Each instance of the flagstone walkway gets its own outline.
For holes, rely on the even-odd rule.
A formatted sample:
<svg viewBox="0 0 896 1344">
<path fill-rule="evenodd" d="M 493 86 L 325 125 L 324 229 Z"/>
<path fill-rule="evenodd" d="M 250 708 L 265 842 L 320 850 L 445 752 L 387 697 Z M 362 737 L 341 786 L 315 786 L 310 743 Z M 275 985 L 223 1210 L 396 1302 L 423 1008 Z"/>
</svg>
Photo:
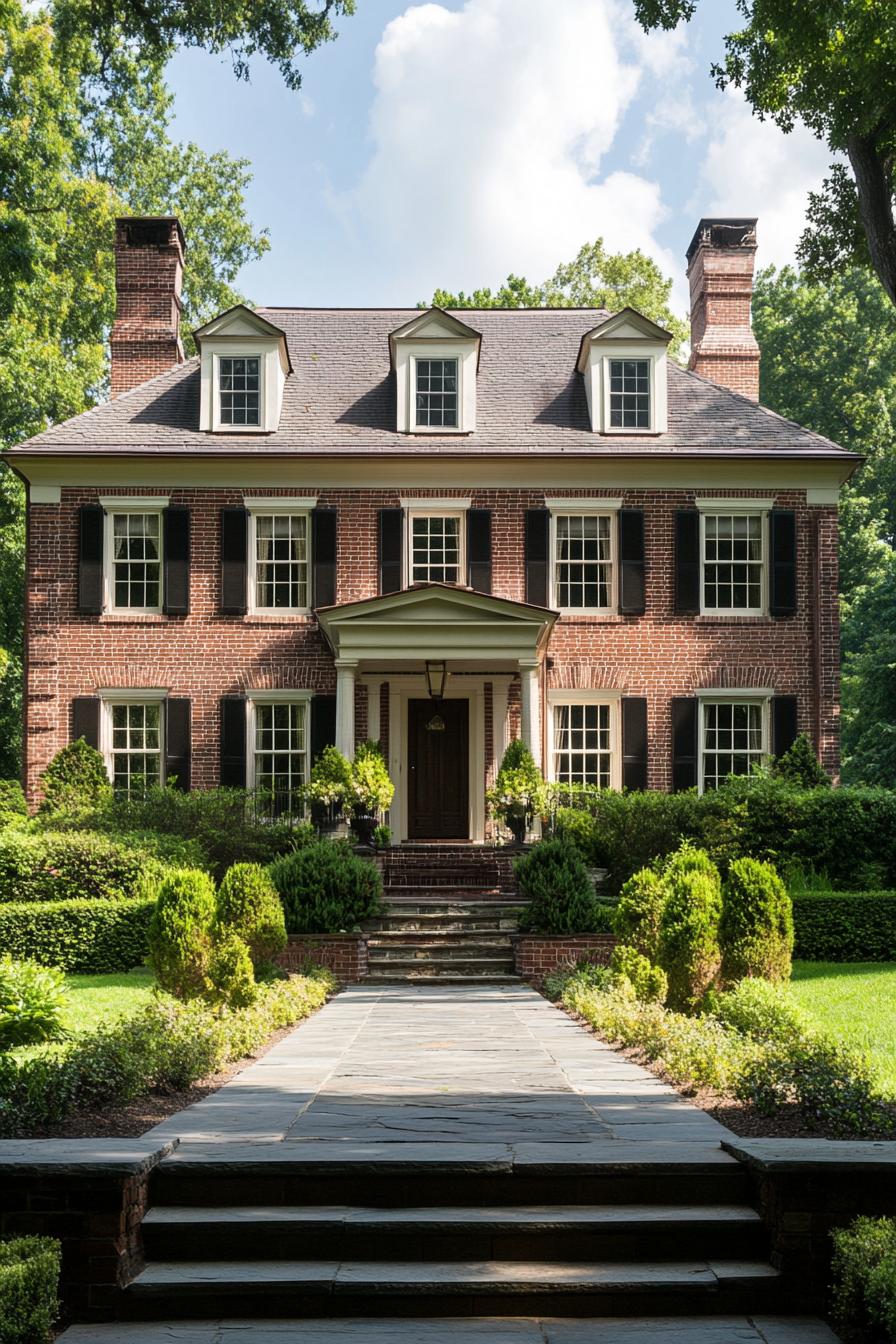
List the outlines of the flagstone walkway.
<svg viewBox="0 0 896 1344">
<path fill-rule="evenodd" d="M 525 985 L 481 987 L 357 986 L 346 990 L 216 1093 L 150 1130 L 152 1137 L 178 1137 L 182 1143 L 355 1141 L 363 1144 L 413 1142 L 462 1144 L 579 1143 L 611 1139 L 716 1143 L 731 1133 L 638 1065 L 623 1058 Z"/>
</svg>

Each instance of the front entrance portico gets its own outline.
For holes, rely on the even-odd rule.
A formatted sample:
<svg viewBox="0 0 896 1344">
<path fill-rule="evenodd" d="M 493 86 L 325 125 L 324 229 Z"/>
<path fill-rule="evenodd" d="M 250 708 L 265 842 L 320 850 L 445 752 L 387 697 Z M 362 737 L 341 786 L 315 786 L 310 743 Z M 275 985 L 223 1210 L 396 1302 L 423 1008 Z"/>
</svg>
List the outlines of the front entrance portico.
<svg viewBox="0 0 896 1344">
<path fill-rule="evenodd" d="M 538 762 L 542 757 L 541 668 L 556 612 L 444 584 L 427 584 L 366 601 L 318 610 L 321 629 L 334 654 L 337 675 L 336 746 L 351 757 L 356 740 L 355 689 L 358 684 L 368 687 L 368 737 L 387 737 L 389 770 L 396 790 L 390 817 L 394 840 L 456 838 L 482 841 L 485 837 L 485 787 L 488 770 L 499 761 L 507 739 L 507 710 L 511 684 L 518 681 L 520 689 L 520 732 Z M 439 702 L 432 701 L 432 715 L 417 707 L 427 696 L 426 662 L 444 661 L 448 669 L 443 700 L 465 702 L 445 715 L 445 732 L 458 738 L 451 761 L 445 747 L 428 741 L 422 734 L 439 732 L 435 712 Z M 380 732 L 380 697 L 384 684 L 388 689 L 388 731 Z M 466 770 L 466 800 L 457 779 Z M 491 752 L 486 752 L 487 726 L 491 725 Z M 429 772 L 426 782 L 415 778 L 415 771 Z M 466 809 L 466 824 L 454 815 Z M 439 820 L 435 814 L 440 808 L 447 814 Z"/>
</svg>

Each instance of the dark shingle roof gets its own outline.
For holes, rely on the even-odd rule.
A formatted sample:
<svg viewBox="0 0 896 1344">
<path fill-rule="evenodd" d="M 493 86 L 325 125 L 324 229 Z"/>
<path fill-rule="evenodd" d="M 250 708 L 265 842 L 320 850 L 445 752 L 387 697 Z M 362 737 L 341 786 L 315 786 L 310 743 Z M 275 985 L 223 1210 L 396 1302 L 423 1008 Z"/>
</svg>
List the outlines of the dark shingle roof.
<svg viewBox="0 0 896 1344">
<path fill-rule="evenodd" d="M 406 435 L 395 431 L 394 381 L 390 374 L 388 336 L 419 310 L 286 309 L 266 308 L 257 311 L 286 332 L 295 373 L 286 382 L 280 426 L 272 435 L 213 435 L 199 431 L 199 362 L 195 358 L 117 398 L 45 431 L 11 452 L 211 453 L 215 455 L 348 453 L 484 455 L 489 454 L 745 454 L 848 455 L 834 443 L 669 362 L 669 432 L 656 436 L 602 436 L 590 432 L 583 379 L 574 369 L 582 335 L 609 315 L 600 309 L 464 310 L 457 315 L 482 333 L 481 361 L 477 383 L 477 428 L 470 436 Z"/>
</svg>

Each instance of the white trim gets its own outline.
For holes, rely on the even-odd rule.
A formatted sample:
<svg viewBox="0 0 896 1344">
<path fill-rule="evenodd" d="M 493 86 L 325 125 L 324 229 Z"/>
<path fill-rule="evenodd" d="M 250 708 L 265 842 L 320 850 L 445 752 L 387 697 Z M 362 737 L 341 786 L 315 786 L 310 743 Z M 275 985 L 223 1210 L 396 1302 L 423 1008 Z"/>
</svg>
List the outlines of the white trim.
<svg viewBox="0 0 896 1344">
<path fill-rule="evenodd" d="M 579 506 L 550 511 L 549 540 L 548 606 L 564 615 L 573 616 L 611 616 L 618 613 L 618 510 L 593 504 L 589 501 L 584 501 Z M 557 534 L 556 519 L 560 516 L 606 517 L 610 520 L 609 532 L 610 550 L 608 586 L 610 601 L 606 606 L 562 607 L 557 600 Z"/>
<path fill-rule="evenodd" d="M 287 513 L 306 512 L 312 510 L 317 506 L 318 495 L 307 495 L 303 496 L 244 496 L 243 505 L 250 512 L 256 511 L 273 513 L 280 512 Z"/>
<path fill-rule="evenodd" d="M 310 510 L 302 508 L 286 507 L 281 509 L 268 507 L 262 500 L 257 507 L 250 507 L 244 499 L 249 514 L 247 532 L 247 588 L 246 599 L 248 615 L 275 616 L 286 619 L 296 616 L 307 616 L 311 611 L 311 595 L 313 577 L 311 552 L 312 544 Z M 306 519 L 306 605 L 292 607 L 265 607 L 257 605 L 257 517 L 268 515 L 302 517 Z"/>
<path fill-rule="evenodd" d="M 702 691 L 697 692 L 698 704 L 697 779 L 698 794 L 702 795 L 705 791 L 704 777 L 705 733 L 705 706 L 709 704 L 722 704 L 735 705 L 739 703 L 760 704 L 762 708 L 762 744 L 760 760 L 767 760 L 770 754 L 770 722 L 772 691 L 751 689 L 746 691 L 736 690 L 706 692 Z"/>
<path fill-rule="evenodd" d="M 455 497 L 445 496 L 423 497 L 401 496 L 399 502 L 401 507 L 405 509 L 429 511 L 430 512 L 468 510 L 472 504 L 471 497 Z"/>
<path fill-rule="evenodd" d="M 32 485 L 29 490 L 29 503 L 37 505 L 58 505 L 61 501 L 61 485 Z"/>
<path fill-rule="evenodd" d="M 453 507 L 453 501 L 438 500 L 431 506 L 425 503 L 422 507 L 413 506 L 405 508 L 404 524 L 403 569 L 403 587 L 408 588 L 415 583 L 428 583 L 430 579 L 418 580 L 413 579 L 413 553 L 412 536 L 414 519 L 426 517 L 435 518 L 456 518 L 458 522 L 458 556 L 456 585 L 466 586 L 467 576 L 467 562 L 466 513 L 464 507 Z"/>
<path fill-rule="evenodd" d="M 602 356 L 601 365 L 602 397 L 602 417 L 601 432 L 607 435 L 618 436 L 633 436 L 657 433 L 658 420 L 657 401 L 657 367 L 658 357 L 665 361 L 666 353 L 664 345 L 661 355 L 618 351 L 609 351 Z M 649 422 L 647 426 L 611 426 L 611 381 L 610 366 L 612 362 L 636 362 L 648 364 L 648 400 Z"/>
<path fill-rule="evenodd" d="M 214 433 L 229 434 L 255 434 L 269 432 L 266 420 L 266 396 L 267 350 L 258 347 L 242 349 L 235 345 L 232 349 L 211 351 L 212 403 L 212 429 Z M 258 361 L 258 422 L 253 424 L 226 424 L 221 422 L 220 387 L 220 362 L 222 358 L 231 359 L 254 359 Z"/>
<path fill-rule="evenodd" d="M 255 790 L 255 773 L 256 707 L 260 705 L 292 704 L 297 703 L 305 705 L 303 730 L 304 740 L 304 783 L 308 781 L 311 763 L 310 755 L 311 747 L 310 703 L 314 694 L 309 690 L 274 689 L 270 690 L 246 690 L 247 712 L 245 716 L 245 735 L 246 789 Z"/>
<path fill-rule="evenodd" d="M 547 690 L 547 730 L 545 779 L 555 783 L 554 710 L 559 706 L 582 705 L 608 705 L 610 710 L 609 720 L 610 732 L 610 788 L 619 791 L 622 787 L 622 691 L 556 688 Z"/>
<path fill-rule="evenodd" d="M 248 701 L 259 703 L 274 703 L 309 702 L 313 699 L 314 693 L 311 689 L 258 689 L 258 690 L 245 690 L 245 696 Z"/>
<path fill-rule="evenodd" d="M 96 695 L 104 702 L 135 703 L 163 701 L 168 698 L 169 692 L 167 688 L 153 687 L 155 688 L 103 688 L 96 691 Z"/>
<path fill-rule="evenodd" d="M 119 496 L 100 496 L 98 502 L 104 509 L 119 512 L 135 511 L 142 512 L 161 511 L 168 507 L 170 502 L 170 496 L 166 495 L 139 496 L 135 495 Z"/>
<path fill-rule="evenodd" d="M 117 501 L 106 509 L 103 521 L 103 613 L 128 616 L 162 614 L 164 610 L 165 562 L 165 523 L 164 514 L 167 500 L 160 506 L 155 503 L 151 505 L 127 498 L 122 507 Z M 159 520 L 158 604 L 148 607 L 129 606 L 121 607 L 115 605 L 114 519 L 116 515 L 129 513 L 156 514 Z"/>
<path fill-rule="evenodd" d="M 751 616 L 760 617 L 768 615 L 769 599 L 769 533 L 768 510 L 757 506 L 744 509 L 731 509 L 722 501 L 722 508 L 701 510 L 699 519 L 700 581 L 700 615 L 714 617 Z M 713 608 L 705 606 L 705 573 L 706 559 L 705 524 L 707 516 L 726 516 L 730 514 L 741 516 L 760 516 L 761 523 L 760 605 L 756 607 L 731 607 Z M 761 506 L 766 501 L 758 501 Z"/>
<path fill-rule="evenodd" d="M 411 433 L 425 435 L 462 434 L 467 432 L 464 422 L 464 350 L 452 350 L 445 353 L 433 350 L 410 350 L 408 360 L 408 425 Z M 440 425 L 421 425 L 416 421 L 417 372 L 417 360 L 448 362 L 453 360 L 456 364 L 456 424 L 452 426 Z"/>
<path fill-rule="evenodd" d="M 713 498 L 698 497 L 695 501 L 695 506 L 702 513 L 734 514 L 739 513 L 760 513 L 774 508 L 776 503 L 775 498 L 725 498 L 721 497 Z"/>
<path fill-rule="evenodd" d="M 96 694 L 100 700 L 99 750 L 103 758 L 108 779 L 113 782 L 112 708 L 117 705 L 154 704 L 160 706 L 159 721 L 159 784 L 165 784 L 167 751 L 166 738 L 166 716 L 161 710 L 168 697 L 168 689 L 154 688 L 110 688 L 98 690 Z"/>
<path fill-rule="evenodd" d="M 623 505 L 622 497 L 605 498 L 596 496 L 564 497 L 550 497 L 546 495 L 544 501 L 545 507 L 552 512 L 577 513 L 596 511 L 597 512 L 619 511 Z"/>
<path fill-rule="evenodd" d="M 806 489 L 806 503 L 810 506 L 838 506 L 840 493 L 839 487 L 811 487 Z"/>
</svg>

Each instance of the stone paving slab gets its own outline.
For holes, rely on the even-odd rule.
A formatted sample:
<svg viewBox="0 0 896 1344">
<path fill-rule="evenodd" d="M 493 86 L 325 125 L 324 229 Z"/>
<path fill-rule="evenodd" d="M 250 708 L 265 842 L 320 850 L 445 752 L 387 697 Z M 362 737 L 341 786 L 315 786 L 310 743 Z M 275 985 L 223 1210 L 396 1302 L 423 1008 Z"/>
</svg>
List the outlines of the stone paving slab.
<svg viewBox="0 0 896 1344">
<path fill-rule="evenodd" d="M 143 1139 L 42 1139 L 30 1140 L 17 1139 L 0 1141 L 0 1178 L 13 1172 L 17 1175 L 75 1175 L 83 1178 L 94 1174 L 102 1176 L 137 1176 L 148 1172 L 176 1148 L 176 1140 L 163 1142 Z"/>
</svg>

